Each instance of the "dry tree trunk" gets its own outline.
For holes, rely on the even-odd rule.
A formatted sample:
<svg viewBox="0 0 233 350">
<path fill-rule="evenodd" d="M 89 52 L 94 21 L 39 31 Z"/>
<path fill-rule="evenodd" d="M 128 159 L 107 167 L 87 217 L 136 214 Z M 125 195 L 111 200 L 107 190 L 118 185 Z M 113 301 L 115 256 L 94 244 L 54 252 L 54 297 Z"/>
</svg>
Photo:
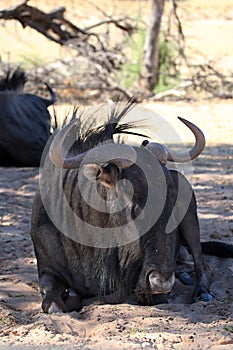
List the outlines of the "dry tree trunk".
<svg viewBox="0 0 233 350">
<path fill-rule="evenodd" d="M 163 15 L 164 7 L 165 0 L 151 0 L 151 22 L 148 27 L 144 49 L 143 67 L 142 71 L 143 81 L 144 86 L 151 91 L 152 91 L 154 87 L 158 81 L 159 75 L 159 35 L 161 23 L 162 15 Z"/>
</svg>

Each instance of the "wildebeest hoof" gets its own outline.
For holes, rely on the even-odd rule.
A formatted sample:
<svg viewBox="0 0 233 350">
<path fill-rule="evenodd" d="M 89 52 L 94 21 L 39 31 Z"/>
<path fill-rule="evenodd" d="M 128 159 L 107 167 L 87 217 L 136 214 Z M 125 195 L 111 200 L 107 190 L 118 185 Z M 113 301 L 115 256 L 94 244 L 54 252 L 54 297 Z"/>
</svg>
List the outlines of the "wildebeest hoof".
<svg viewBox="0 0 233 350">
<path fill-rule="evenodd" d="M 65 304 L 66 310 L 66 312 L 76 311 L 80 311 L 83 305 L 82 304 L 81 298 L 73 289 L 69 289 L 67 290 L 66 290 L 63 296 L 63 300 Z"/>
<path fill-rule="evenodd" d="M 182 271 L 183 272 L 178 272 L 176 273 L 176 277 L 185 285 L 193 285 L 193 281 L 190 275 L 186 272 Z"/>
<path fill-rule="evenodd" d="M 208 292 L 204 292 L 206 293 L 201 293 L 201 295 L 194 297 L 193 298 L 193 302 L 197 302 L 201 301 L 208 302 L 215 300 L 214 296 L 210 293 Z"/>
<path fill-rule="evenodd" d="M 213 301 L 215 299 L 213 295 L 210 293 L 203 293 L 203 295 L 202 293 L 200 297 L 201 299 L 201 300 L 206 302 Z"/>
<path fill-rule="evenodd" d="M 54 302 L 52 302 L 47 311 L 48 314 L 63 312 L 63 310 Z"/>
<path fill-rule="evenodd" d="M 45 313 L 50 313 L 48 314 L 62 312 L 66 312 L 66 307 L 62 299 L 56 298 L 52 298 L 49 296 L 45 296 L 44 300 L 42 302 L 42 308 Z"/>
</svg>

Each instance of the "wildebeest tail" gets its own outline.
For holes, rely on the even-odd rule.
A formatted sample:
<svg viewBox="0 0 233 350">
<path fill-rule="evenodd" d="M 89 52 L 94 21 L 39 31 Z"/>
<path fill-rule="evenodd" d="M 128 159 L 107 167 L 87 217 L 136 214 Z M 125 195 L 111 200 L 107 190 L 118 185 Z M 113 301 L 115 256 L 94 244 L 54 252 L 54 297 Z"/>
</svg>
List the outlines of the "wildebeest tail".
<svg viewBox="0 0 233 350">
<path fill-rule="evenodd" d="M 216 257 L 227 258 L 233 258 L 233 245 L 217 241 L 211 241 L 209 242 L 202 242 L 201 245 L 202 250 L 204 254 L 218 256 Z"/>
<path fill-rule="evenodd" d="M 14 91 L 23 90 L 23 88 L 27 80 L 26 73 L 19 67 L 14 70 L 12 69 L 8 69 L 5 74 L 5 76 L 1 77 L 0 82 L 0 91 Z"/>
</svg>

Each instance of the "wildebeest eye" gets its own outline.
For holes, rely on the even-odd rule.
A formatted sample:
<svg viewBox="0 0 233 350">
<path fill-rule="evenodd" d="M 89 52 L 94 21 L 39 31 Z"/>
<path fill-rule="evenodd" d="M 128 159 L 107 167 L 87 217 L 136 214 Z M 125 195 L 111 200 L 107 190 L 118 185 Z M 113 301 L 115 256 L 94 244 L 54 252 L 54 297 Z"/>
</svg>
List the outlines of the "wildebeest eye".
<svg viewBox="0 0 233 350">
<path fill-rule="evenodd" d="M 137 203 L 133 205 L 131 211 L 131 215 L 132 219 L 134 219 L 140 215 L 142 211 L 142 210 L 138 204 Z"/>
<path fill-rule="evenodd" d="M 106 163 L 98 170 L 96 176 L 96 180 L 104 186 L 110 188 L 114 188 L 120 177 L 120 171 L 118 167 L 114 164 L 110 163 Z"/>
</svg>

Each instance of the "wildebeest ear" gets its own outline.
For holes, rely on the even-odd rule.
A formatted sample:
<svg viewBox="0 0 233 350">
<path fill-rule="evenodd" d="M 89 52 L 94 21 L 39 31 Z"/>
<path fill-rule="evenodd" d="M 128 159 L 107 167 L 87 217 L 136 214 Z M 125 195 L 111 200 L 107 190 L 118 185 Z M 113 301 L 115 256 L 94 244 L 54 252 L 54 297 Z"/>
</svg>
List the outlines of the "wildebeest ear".
<svg viewBox="0 0 233 350">
<path fill-rule="evenodd" d="M 144 140 L 141 145 L 141 146 L 145 146 L 144 147 L 150 142 L 148 140 Z"/>
<path fill-rule="evenodd" d="M 115 188 L 116 183 L 119 181 L 120 177 L 120 170 L 117 165 L 116 165 L 112 163 L 107 163 L 101 167 L 98 172 L 96 177 L 96 181 L 102 184 L 102 185 L 111 189 Z"/>
</svg>

